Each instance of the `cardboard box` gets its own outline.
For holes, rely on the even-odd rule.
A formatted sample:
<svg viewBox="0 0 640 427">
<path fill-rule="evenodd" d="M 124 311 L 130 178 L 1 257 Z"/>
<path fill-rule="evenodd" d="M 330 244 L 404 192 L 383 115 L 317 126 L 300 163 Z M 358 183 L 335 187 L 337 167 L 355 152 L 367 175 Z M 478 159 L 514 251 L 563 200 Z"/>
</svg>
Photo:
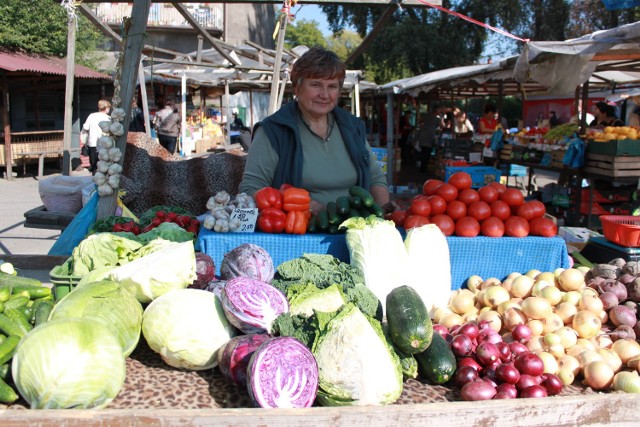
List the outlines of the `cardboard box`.
<svg viewBox="0 0 640 427">
<path fill-rule="evenodd" d="M 603 236 L 601 234 L 586 228 L 582 227 L 567 227 L 563 226 L 558 229 L 558 235 L 564 239 L 568 246 L 570 245 L 581 250 L 591 237 Z"/>
</svg>

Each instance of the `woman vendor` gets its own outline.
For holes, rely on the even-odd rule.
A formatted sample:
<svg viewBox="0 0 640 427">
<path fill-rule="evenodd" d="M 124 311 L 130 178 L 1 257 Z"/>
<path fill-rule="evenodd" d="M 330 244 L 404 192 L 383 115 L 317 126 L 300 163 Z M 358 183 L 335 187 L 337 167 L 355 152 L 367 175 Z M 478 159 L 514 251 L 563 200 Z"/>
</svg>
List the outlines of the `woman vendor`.
<svg viewBox="0 0 640 427">
<path fill-rule="evenodd" d="M 279 188 L 283 183 L 307 189 L 311 196 L 311 211 L 316 213 L 324 209 L 327 203 L 342 195 L 349 195 L 349 188 L 358 185 L 369 190 L 377 204 L 387 211 L 393 210 L 395 205 L 391 203 L 385 176 L 375 159 L 367 142 L 364 122 L 337 105 L 346 72 L 345 67 L 335 53 L 315 46 L 297 59 L 292 68 L 291 75 L 295 100 L 282 106 L 278 111 L 256 124 L 253 134 L 253 139 L 239 191 L 252 195 L 259 189 L 269 186 Z"/>
</svg>

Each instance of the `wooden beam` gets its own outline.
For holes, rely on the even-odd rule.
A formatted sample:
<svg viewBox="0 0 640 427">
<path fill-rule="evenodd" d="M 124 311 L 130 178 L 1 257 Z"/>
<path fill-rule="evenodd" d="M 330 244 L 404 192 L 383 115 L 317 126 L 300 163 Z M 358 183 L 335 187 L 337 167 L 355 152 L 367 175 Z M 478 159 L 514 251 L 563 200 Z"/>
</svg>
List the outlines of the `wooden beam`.
<svg viewBox="0 0 640 427">
<path fill-rule="evenodd" d="M 197 32 L 201 35 L 229 62 L 234 65 L 240 65 L 239 62 L 222 49 L 217 40 L 210 35 L 195 19 L 187 9 L 186 7 L 181 4 L 177 1 L 172 1 L 171 3 L 174 7 L 185 19 Z"/>
<path fill-rule="evenodd" d="M 371 30 L 356 49 L 351 54 L 345 61 L 345 65 L 349 65 L 353 63 L 365 50 L 371 43 L 384 26 L 390 19 L 397 8 L 396 3 L 388 6 L 387 8 Z"/>
<path fill-rule="evenodd" d="M 120 71 L 120 107 L 125 110 L 125 116 L 123 122 L 124 130 L 124 134 L 117 139 L 116 145 L 121 151 L 122 155 L 119 164 L 122 165 L 124 161 L 127 142 L 128 129 L 131 117 L 131 102 L 135 89 L 137 81 L 137 76 L 146 29 L 151 0 L 136 0 L 133 5 L 130 19 L 125 28 L 125 42 L 122 67 Z M 98 205 L 97 219 L 101 219 L 114 214 L 117 206 L 117 189 L 111 196 L 101 196 Z"/>
<path fill-rule="evenodd" d="M 71 139 L 73 131 L 73 99 L 75 79 L 75 58 L 77 17 L 74 11 L 70 10 L 68 13 L 68 34 L 67 45 L 66 68 L 66 78 L 64 122 L 63 150 L 63 162 L 62 175 L 70 175 L 71 167 L 70 148 L 71 150 Z"/>
</svg>

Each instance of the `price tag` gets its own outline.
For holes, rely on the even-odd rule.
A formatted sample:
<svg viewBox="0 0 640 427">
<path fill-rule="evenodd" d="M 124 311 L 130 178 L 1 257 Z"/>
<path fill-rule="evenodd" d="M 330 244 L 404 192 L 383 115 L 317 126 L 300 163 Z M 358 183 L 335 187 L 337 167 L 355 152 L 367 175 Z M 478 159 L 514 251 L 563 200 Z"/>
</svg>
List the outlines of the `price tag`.
<svg viewBox="0 0 640 427">
<path fill-rule="evenodd" d="M 258 208 L 236 208 L 231 215 L 231 219 L 236 219 L 240 222 L 240 226 L 233 232 L 255 232 L 255 226 L 258 215 Z"/>
</svg>

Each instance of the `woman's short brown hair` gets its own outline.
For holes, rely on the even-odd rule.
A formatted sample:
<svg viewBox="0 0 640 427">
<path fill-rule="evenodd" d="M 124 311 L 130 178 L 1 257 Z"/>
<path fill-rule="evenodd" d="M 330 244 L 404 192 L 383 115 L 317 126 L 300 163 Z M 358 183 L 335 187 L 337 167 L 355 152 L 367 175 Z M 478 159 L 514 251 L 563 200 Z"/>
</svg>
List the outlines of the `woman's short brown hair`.
<svg viewBox="0 0 640 427">
<path fill-rule="evenodd" d="M 320 47 L 312 47 L 294 62 L 291 73 L 291 80 L 294 87 L 300 84 L 304 78 L 327 79 L 337 79 L 340 83 L 341 87 L 343 83 L 347 72 L 344 64 L 334 52 Z"/>
<path fill-rule="evenodd" d="M 98 101 L 98 110 L 100 111 L 107 110 L 111 108 L 111 102 L 105 99 L 102 99 Z"/>
</svg>

